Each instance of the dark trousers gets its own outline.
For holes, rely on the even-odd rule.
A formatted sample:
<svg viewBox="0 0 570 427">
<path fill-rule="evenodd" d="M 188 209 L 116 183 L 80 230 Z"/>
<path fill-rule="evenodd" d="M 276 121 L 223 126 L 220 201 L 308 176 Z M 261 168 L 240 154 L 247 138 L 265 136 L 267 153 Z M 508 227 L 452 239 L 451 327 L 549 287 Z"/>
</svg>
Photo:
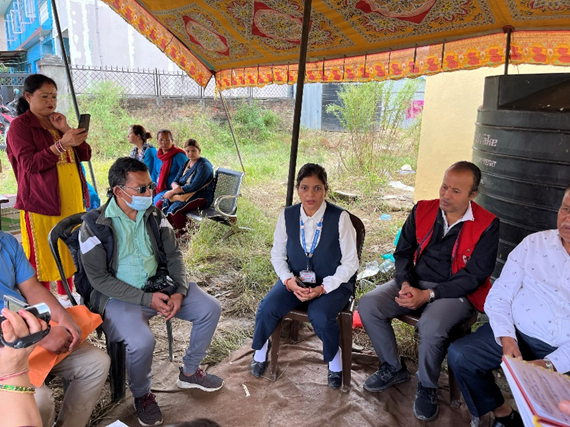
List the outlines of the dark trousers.
<svg viewBox="0 0 570 427">
<path fill-rule="evenodd" d="M 479 328 L 475 333 L 464 337 L 452 343 L 448 351 L 448 365 L 453 370 L 467 406 L 471 414 L 476 417 L 480 417 L 502 405 L 505 400 L 499 388 L 496 384 L 492 371 L 499 368 L 502 360 L 503 349 L 496 341 L 490 324 L 486 323 Z M 528 360 L 542 359 L 557 349 L 548 344 L 516 331 L 517 340 L 523 359 Z"/>
<path fill-rule="evenodd" d="M 281 318 L 291 310 L 303 306 L 307 309 L 308 317 L 316 334 L 323 343 L 323 358 L 326 363 L 332 361 L 339 348 L 340 331 L 337 321 L 337 316 L 349 300 L 352 294 L 351 290 L 342 286 L 330 293 L 325 294 L 306 303 L 301 302 L 293 293 L 288 291 L 284 284 L 279 279 L 259 305 L 256 316 L 252 348 L 259 351 L 272 334 Z"/>
<path fill-rule="evenodd" d="M 386 362 L 397 369 L 401 368 L 400 358 L 395 335 L 391 320 L 396 316 L 413 313 L 422 315 L 416 326 L 419 333 L 419 356 L 417 376 L 424 387 L 437 388 L 441 367 L 449 341 L 449 333 L 453 327 L 464 322 L 472 316 L 475 310 L 467 298 L 446 298 L 438 299 L 421 307 L 417 312 L 398 305 L 395 300 L 401 288 L 394 279 L 367 293 L 360 299 L 358 309 L 365 330 L 368 334 L 379 358 L 382 362 Z M 420 281 L 416 287 L 423 289 L 429 289 L 438 285 L 434 283 Z"/>
</svg>

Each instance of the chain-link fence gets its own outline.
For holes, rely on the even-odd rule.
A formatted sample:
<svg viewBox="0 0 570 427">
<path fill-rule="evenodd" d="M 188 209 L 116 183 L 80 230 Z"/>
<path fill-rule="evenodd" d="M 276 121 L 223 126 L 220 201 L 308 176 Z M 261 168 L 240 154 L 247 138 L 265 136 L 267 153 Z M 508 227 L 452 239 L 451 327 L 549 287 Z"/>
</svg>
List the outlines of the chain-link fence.
<svg viewBox="0 0 570 427">
<path fill-rule="evenodd" d="M 128 69 L 116 67 L 105 67 L 71 66 L 76 94 L 90 94 L 99 82 L 112 81 L 121 86 L 127 96 L 136 97 L 202 98 L 213 98 L 215 94 L 215 82 L 212 78 L 205 89 L 200 86 L 185 73 L 143 69 Z M 224 98 L 291 98 L 293 94 L 292 86 L 284 85 L 269 85 L 262 88 L 239 88 L 223 91 Z"/>
</svg>

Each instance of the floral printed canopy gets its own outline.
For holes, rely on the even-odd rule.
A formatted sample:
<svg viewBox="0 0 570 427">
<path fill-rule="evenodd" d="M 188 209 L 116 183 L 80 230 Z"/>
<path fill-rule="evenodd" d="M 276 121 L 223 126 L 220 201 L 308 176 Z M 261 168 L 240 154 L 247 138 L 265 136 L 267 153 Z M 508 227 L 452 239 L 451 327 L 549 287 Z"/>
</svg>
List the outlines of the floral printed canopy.
<svg viewBox="0 0 570 427">
<path fill-rule="evenodd" d="M 312 0 L 312 8 L 307 59 L 306 82 L 348 82 L 393 79 L 488 66 L 498 66 L 505 63 L 508 29 L 512 30 L 509 63 L 514 64 L 537 64 L 570 65 L 570 0 Z M 130 24 L 159 48 L 203 87 L 214 74 L 219 89 L 296 82 L 303 15 L 304 0 L 103 0 Z"/>
</svg>

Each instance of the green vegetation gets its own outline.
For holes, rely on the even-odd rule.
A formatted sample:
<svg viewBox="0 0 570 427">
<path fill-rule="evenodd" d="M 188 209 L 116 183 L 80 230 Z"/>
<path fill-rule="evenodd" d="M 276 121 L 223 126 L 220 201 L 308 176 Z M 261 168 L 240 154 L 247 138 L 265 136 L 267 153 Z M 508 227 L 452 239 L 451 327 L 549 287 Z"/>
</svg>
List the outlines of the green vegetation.
<svg viewBox="0 0 570 427">
<path fill-rule="evenodd" d="M 421 125 L 421 117 L 406 123 L 406 112 L 410 107 L 413 99 L 421 84 L 420 80 L 407 80 L 404 85 L 396 90 L 394 81 L 364 83 L 364 84 L 344 84 L 338 93 L 341 105 L 331 104 L 327 105 L 327 112 L 332 112 L 339 120 L 348 134 L 345 139 L 350 143 L 339 143 L 337 149 L 340 160 L 346 174 L 365 178 L 359 181 L 369 190 L 368 184 L 372 183 L 376 187 L 387 181 L 393 171 L 403 164 L 408 163 L 415 166 Z"/>
<path fill-rule="evenodd" d="M 269 256 L 275 224 L 285 202 L 290 146 L 290 126 L 276 113 L 255 103 L 235 102 L 231 107 L 233 123 L 246 172 L 239 201 L 239 226 L 251 229 L 222 240 L 228 228 L 212 221 L 205 221 L 192 227 L 190 240 L 181 243 L 190 276 L 201 284 L 205 284 L 211 292 L 223 294 L 224 317 L 243 319 L 243 327 L 219 328 L 207 363 L 219 362 L 251 336 L 251 326 L 257 305 L 276 280 Z M 377 199 L 385 191 L 384 184 L 388 175 L 395 175 L 403 163 L 415 164 L 417 129 L 401 129 L 402 109 L 416 87 L 411 83 L 405 93 L 393 99 L 390 84 L 347 85 L 343 98 L 347 108 L 336 110 L 350 132 L 332 136 L 319 131 L 301 130 L 297 167 L 309 161 L 324 165 L 328 172 L 331 189 L 360 194 L 359 199 L 351 204 L 335 201 L 364 219 L 367 230 L 362 262 L 380 259 L 381 253 L 393 250 L 392 242 L 407 212 L 392 212 L 393 221 L 378 221 L 379 212 L 387 212 L 388 208 Z M 175 142 L 180 147 L 187 138 L 196 138 L 202 146 L 202 155 L 218 166 L 241 170 L 231 134 L 226 122 L 219 119 L 221 113 L 210 107 L 202 108 L 196 103 L 180 106 L 154 106 L 136 110 L 127 108 L 121 88 L 111 81 L 94 85 L 94 95 L 81 97 L 80 110 L 92 114 L 89 140 L 94 152 L 92 160 L 100 197 L 105 200 L 108 169 L 116 157 L 128 155 L 132 147 L 127 142 L 126 136 L 130 124 L 142 124 L 155 135 L 158 129 L 166 128 L 172 130 Z M 0 152 L 3 169 L 0 179 L 1 193 L 15 193 L 17 187 L 5 152 Z M 385 106 L 393 104 L 402 107 L 393 116 L 386 111 L 378 122 L 375 107 L 379 102 Z M 325 140 L 338 138 L 343 141 L 340 146 L 331 148 Z M 407 184 L 412 184 L 413 176 L 397 177 Z M 358 298 L 370 289 L 357 289 Z M 384 281 L 387 277 L 377 279 L 377 283 Z M 413 335 L 413 330 L 401 334 Z M 72 111 L 67 117 L 75 117 Z"/>
</svg>

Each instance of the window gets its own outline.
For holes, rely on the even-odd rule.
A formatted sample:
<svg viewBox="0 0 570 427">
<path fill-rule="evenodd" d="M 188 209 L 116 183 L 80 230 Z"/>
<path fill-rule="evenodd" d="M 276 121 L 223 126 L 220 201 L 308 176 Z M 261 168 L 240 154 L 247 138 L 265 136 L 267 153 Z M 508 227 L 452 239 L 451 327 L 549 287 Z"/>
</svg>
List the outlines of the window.
<svg viewBox="0 0 570 427">
<path fill-rule="evenodd" d="M 12 25 L 12 30 L 14 34 L 21 34 L 23 33 L 22 22 L 21 24 L 19 9 L 17 9 L 17 7 L 18 3 L 14 1 L 12 10 L 10 12 L 10 17 Z"/>
<path fill-rule="evenodd" d="M 49 17 L 48 6 L 47 1 L 45 2 L 43 2 L 40 7 L 40 23 L 42 24 L 46 21 L 47 21 Z"/>
<path fill-rule="evenodd" d="M 27 24 L 32 23 L 35 19 L 36 17 L 35 4 L 34 0 L 23 0 L 23 9 L 24 13 L 23 14 Z"/>
<path fill-rule="evenodd" d="M 15 35 L 14 35 L 12 27 L 11 14 L 7 13 L 5 17 L 5 23 L 4 21 L 6 37 L 7 37 L 7 42 L 14 42 L 16 39 Z"/>
</svg>

